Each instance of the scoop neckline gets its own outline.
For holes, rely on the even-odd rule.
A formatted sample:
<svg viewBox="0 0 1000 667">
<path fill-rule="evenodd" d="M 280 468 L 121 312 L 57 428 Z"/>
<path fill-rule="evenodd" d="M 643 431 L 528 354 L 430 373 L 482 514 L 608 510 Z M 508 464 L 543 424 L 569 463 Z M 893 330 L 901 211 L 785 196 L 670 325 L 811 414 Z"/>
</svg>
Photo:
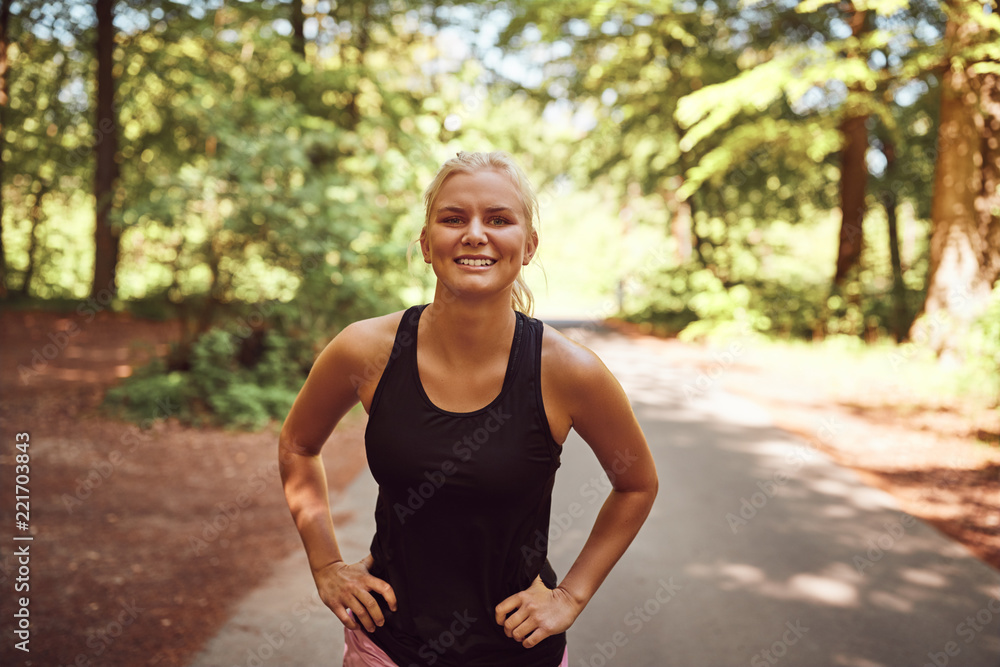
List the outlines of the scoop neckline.
<svg viewBox="0 0 1000 667">
<path fill-rule="evenodd" d="M 491 409 L 507 392 L 516 371 L 516 362 L 519 352 L 525 315 L 515 310 L 515 327 L 503 382 L 499 393 L 484 407 L 468 412 L 458 412 L 445 409 L 434 403 L 426 393 L 419 372 L 418 354 L 419 350 L 419 321 L 428 304 L 424 304 L 420 309 L 418 318 L 413 326 L 414 347 L 413 358 L 413 377 L 420 395 L 429 407 L 442 414 L 455 417 L 472 417 L 477 416 Z"/>
</svg>

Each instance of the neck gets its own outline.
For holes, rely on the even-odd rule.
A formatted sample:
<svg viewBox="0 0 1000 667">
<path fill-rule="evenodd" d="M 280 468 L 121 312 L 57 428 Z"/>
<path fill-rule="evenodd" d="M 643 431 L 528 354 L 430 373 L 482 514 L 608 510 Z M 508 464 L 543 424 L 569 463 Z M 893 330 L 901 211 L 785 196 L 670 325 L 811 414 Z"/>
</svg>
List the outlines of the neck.
<svg viewBox="0 0 1000 667">
<path fill-rule="evenodd" d="M 464 359 L 482 360 L 500 350 L 509 350 L 516 316 L 511 306 L 510 292 L 474 300 L 463 299 L 438 284 L 434 300 L 427 308 L 421 318 L 421 341 L 429 341 L 445 357 L 460 362 Z M 422 336 L 424 330 L 428 336 Z"/>
</svg>

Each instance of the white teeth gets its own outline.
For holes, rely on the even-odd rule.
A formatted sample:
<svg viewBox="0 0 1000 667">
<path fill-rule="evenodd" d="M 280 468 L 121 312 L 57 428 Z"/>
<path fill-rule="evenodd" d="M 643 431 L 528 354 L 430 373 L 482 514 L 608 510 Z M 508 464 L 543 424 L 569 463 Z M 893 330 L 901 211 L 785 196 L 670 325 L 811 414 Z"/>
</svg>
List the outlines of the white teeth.
<svg viewBox="0 0 1000 667">
<path fill-rule="evenodd" d="M 473 266 L 485 266 L 492 265 L 496 260 L 484 259 L 475 259 L 461 258 L 457 260 L 457 262 L 464 265 Z"/>
</svg>

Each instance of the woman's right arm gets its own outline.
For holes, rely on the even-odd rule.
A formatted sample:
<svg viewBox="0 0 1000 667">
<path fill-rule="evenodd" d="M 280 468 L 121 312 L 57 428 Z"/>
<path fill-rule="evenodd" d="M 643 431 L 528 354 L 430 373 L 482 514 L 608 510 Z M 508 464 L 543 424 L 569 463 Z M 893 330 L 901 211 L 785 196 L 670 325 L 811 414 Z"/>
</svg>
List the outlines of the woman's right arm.
<svg viewBox="0 0 1000 667">
<path fill-rule="evenodd" d="M 345 564 L 336 541 L 330 507 L 326 473 L 319 453 L 337 423 L 359 400 L 360 380 L 366 378 L 364 364 L 373 357 L 371 329 L 375 323 L 368 321 L 347 327 L 330 342 L 317 359 L 291 409 L 279 436 L 279 466 L 286 500 L 306 550 L 310 567 L 321 598 L 347 628 L 356 629 L 362 624 L 369 631 L 384 623 L 384 617 L 370 591 L 379 592 L 394 611 L 396 604 L 394 593 L 388 583 L 369 574 L 371 555 L 354 564 Z"/>
</svg>

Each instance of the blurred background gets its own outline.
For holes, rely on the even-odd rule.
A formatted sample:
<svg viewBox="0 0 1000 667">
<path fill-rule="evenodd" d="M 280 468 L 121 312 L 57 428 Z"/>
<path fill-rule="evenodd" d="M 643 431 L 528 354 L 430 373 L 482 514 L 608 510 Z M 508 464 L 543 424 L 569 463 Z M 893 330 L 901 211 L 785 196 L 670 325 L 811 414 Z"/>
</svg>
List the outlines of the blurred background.
<svg viewBox="0 0 1000 667">
<path fill-rule="evenodd" d="M 220 618 L 241 582 L 208 583 L 229 557 L 200 558 L 225 541 L 283 554 L 296 540 L 279 493 L 250 493 L 253 521 L 233 522 L 209 540 L 200 527 L 218 500 L 177 491 L 226 478 L 255 490 L 254 474 L 274 485 L 271 444 L 317 352 L 345 324 L 431 299 L 434 276 L 406 254 L 422 223 L 422 192 L 441 163 L 458 151 L 507 149 L 525 166 L 537 188 L 541 208 L 539 261 L 526 269 L 539 318 L 604 324 L 632 337 L 655 337 L 676 363 L 698 365 L 713 384 L 722 375 L 763 396 L 801 394 L 893 428 L 929 431 L 948 443 L 933 467 L 963 489 L 953 531 L 999 564 L 997 524 L 969 516 L 971 499 L 997 496 L 1000 424 L 1000 7 L 995 0 L 705 0 L 418 2 L 409 0 L 83 1 L 1 0 L 0 5 L 0 293 L 5 434 L 33 423 L 45 437 L 76 445 L 51 448 L 37 503 L 51 503 L 51 529 L 64 537 L 69 567 L 50 583 L 105 623 L 120 579 L 187 583 L 206 613 Z M 169 469 L 187 477 L 148 511 L 169 513 L 181 558 L 172 566 L 136 555 L 144 534 L 131 527 L 126 561 L 85 545 L 91 520 L 112 533 Z M 346 485 L 363 465 L 360 418 L 347 426 L 330 485 Z M 142 616 L 156 632 L 189 636 L 166 596 L 165 612 Z M 103 639 L 67 620 L 64 630 L 92 660 Z M 185 652 L 163 652 L 163 664 L 183 664 Z M 266 571 L 241 562 L 248 581 Z M 218 584 L 220 601 L 196 594 Z M 921 489 L 940 487 L 941 477 L 926 477 Z"/>
</svg>

